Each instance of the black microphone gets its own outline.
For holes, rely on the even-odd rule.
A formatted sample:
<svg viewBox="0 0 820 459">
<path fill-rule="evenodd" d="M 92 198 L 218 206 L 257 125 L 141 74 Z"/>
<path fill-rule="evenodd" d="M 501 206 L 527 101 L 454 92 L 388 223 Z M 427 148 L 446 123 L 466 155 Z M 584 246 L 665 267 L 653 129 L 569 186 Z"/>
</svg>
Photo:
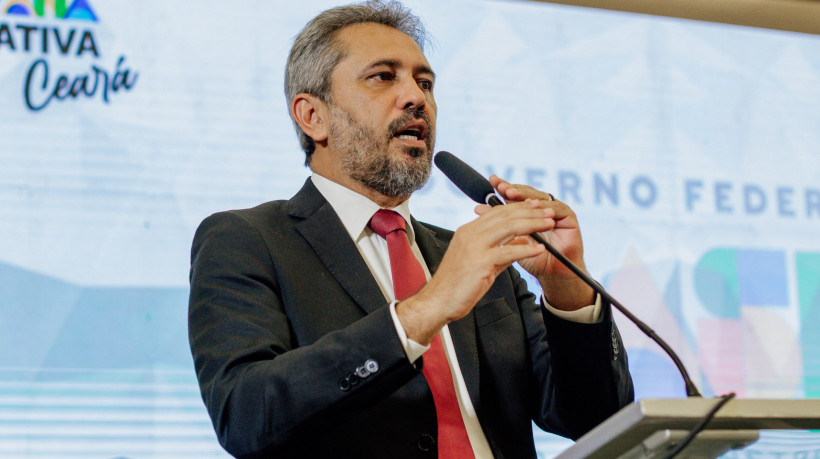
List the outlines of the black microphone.
<svg viewBox="0 0 820 459">
<path fill-rule="evenodd" d="M 630 320 L 645 334 L 658 344 L 674 362 L 684 381 L 687 396 L 694 397 L 701 397 L 701 395 L 678 356 L 667 343 L 663 340 L 647 325 L 640 320 L 615 299 L 599 284 L 545 240 L 537 232 L 529 235 L 538 242 L 545 246 L 548 251 L 600 295 L 602 299 L 610 303 Z M 439 151 L 434 158 L 435 164 L 459 189 L 476 202 L 493 206 L 505 204 L 496 196 L 494 189 L 487 179 L 468 165 L 447 151 Z"/>
<path fill-rule="evenodd" d="M 476 202 L 492 206 L 503 205 L 503 203 L 498 197 L 489 181 L 471 167 L 447 151 L 440 151 L 435 155 L 434 160 L 437 167 L 464 193 Z"/>
</svg>

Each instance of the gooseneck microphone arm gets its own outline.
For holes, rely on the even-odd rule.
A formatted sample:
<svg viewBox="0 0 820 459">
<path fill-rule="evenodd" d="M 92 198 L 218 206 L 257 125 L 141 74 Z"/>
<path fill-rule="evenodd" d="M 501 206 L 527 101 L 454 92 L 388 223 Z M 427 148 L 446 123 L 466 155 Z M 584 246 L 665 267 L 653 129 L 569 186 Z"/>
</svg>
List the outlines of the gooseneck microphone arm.
<svg viewBox="0 0 820 459">
<path fill-rule="evenodd" d="M 611 304 L 639 328 L 646 335 L 658 344 L 674 362 L 684 381 L 687 397 L 701 397 L 701 394 L 690 377 L 683 363 L 670 346 L 647 325 L 635 316 L 586 273 L 550 244 L 537 233 L 533 233 L 529 235 L 535 240 L 545 246 L 550 253 L 601 296 L 603 300 Z M 471 167 L 447 151 L 439 151 L 434 159 L 436 165 L 459 189 L 476 202 L 493 206 L 505 204 L 495 195 L 495 191 L 489 181 Z"/>
</svg>

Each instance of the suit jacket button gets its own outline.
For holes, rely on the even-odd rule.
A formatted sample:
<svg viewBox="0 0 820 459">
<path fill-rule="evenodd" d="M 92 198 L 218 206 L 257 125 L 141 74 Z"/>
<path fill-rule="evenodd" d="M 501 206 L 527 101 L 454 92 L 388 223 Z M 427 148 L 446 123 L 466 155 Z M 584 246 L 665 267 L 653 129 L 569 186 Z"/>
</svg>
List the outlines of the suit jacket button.
<svg viewBox="0 0 820 459">
<path fill-rule="evenodd" d="M 346 379 L 348 380 L 350 385 L 353 386 L 357 385 L 360 381 L 360 378 L 355 374 L 352 373 L 348 375 Z"/>
<path fill-rule="evenodd" d="M 370 373 L 364 366 L 360 366 L 356 368 L 355 373 L 359 378 L 367 378 L 370 374 Z"/>
<path fill-rule="evenodd" d="M 351 384 L 350 380 L 346 377 L 339 380 L 339 388 L 343 391 L 347 391 L 351 388 Z"/>
<path fill-rule="evenodd" d="M 436 442 L 433 436 L 427 434 L 423 434 L 418 438 L 417 446 L 421 451 L 428 452 L 434 449 Z"/>
<path fill-rule="evenodd" d="M 379 366 L 377 362 L 376 361 L 372 359 L 368 359 L 365 363 L 364 365 L 365 369 L 371 373 L 371 374 L 375 373 L 379 370 Z"/>
</svg>

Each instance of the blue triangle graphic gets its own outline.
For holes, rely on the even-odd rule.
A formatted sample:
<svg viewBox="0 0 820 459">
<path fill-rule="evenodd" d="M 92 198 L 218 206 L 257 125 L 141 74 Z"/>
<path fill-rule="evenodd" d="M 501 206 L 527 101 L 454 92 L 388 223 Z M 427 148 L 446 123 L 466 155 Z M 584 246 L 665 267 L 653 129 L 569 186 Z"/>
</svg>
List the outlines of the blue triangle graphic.
<svg viewBox="0 0 820 459">
<path fill-rule="evenodd" d="M 66 12 L 65 19 L 71 19 L 86 20 L 95 22 L 99 21 L 96 16 L 87 0 L 75 0 Z"/>
</svg>

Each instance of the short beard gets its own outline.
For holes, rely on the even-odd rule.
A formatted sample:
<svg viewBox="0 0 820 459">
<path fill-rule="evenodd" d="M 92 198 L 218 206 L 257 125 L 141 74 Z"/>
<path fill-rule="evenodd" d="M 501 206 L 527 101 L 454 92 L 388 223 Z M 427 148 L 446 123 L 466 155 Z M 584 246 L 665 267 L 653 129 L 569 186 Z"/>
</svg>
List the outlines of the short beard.
<svg viewBox="0 0 820 459">
<path fill-rule="evenodd" d="M 393 197 L 409 196 L 424 185 L 429 177 L 431 169 L 434 134 L 426 114 L 420 110 L 406 111 L 404 115 L 390 124 L 387 132 L 381 136 L 374 130 L 368 129 L 354 119 L 348 112 L 331 105 L 331 115 L 330 134 L 338 149 L 343 155 L 341 162 L 342 169 L 347 175 L 368 187 L 386 196 Z M 427 149 L 413 148 L 406 152 L 413 158 L 421 158 L 416 160 L 405 160 L 405 158 L 393 158 L 388 151 L 390 142 L 398 130 L 410 120 L 422 118 L 429 125 L 426 141 Z"/>
</svg>

